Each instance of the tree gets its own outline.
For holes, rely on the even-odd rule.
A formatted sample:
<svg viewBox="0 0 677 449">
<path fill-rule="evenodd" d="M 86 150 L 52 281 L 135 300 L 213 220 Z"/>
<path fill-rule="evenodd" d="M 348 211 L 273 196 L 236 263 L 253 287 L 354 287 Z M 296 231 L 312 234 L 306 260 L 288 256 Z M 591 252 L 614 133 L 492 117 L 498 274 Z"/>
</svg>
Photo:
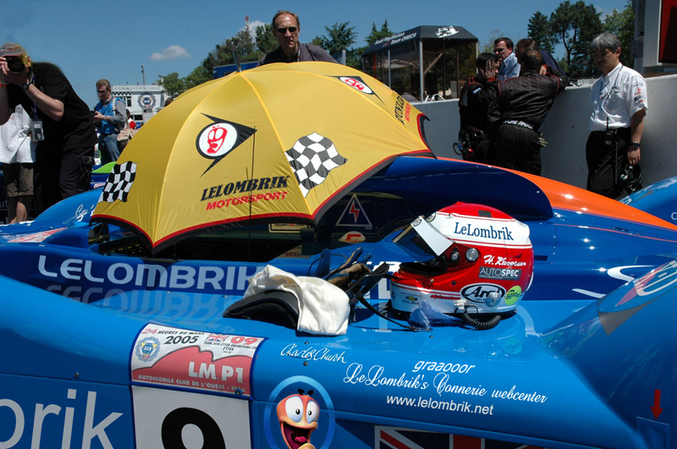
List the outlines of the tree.
<svg viewBox="0 0 677 449">
<path fill-rule="evenodd" d="M 254 40 L 248 30 L 242 29 L 236 33 L 236 35 L 228 39 L 221 45 L 217 45 L 215 49 L 210 53 L 211 65 L 210 69 L 216 66 L 235 63 L 235 57 L 233 53 L 233 48 L 240 62 L 254 61 L 259 59 L 263 56 L 262 52 L 256 49 Z"/>
<path fill-rule="evenodd" d="M 354 30 L 355 27 L 349 27 L 350 22 L 346 22 L 342 23 L 336 23 L 330 27 L 324 27 L 327 33 L 327 36 L 321 36 L 321 46 L 331 54 L 335 54 L 347 49 L 348 47 L 356 42 L 357 33 Z"/>
<path fill-rule="evenodd" d="M 374 43 L 379 40 L 390 36 L 394 33 L 389 29 L 387 20 L 384 20 L 380 30 L 377 30 L 376 26 L 374 22 L 372 22 L 372 28 L 370 34 L 366 38 L 367 45 L 370 46 L 374 44 Z"/>
<path fill-rule="evenodd" d="M 575 73 L 579 76 L 591 76 L 593 68 L 589 54 L 590 43 L 594 37 L 602 31 L 600 16 L 593 5 L 586 5 L 582 0 L 572 4 L 567 0 L 559 5 L 555 11 L 551 14 L 550 21 L 551 30 L 555 41 L 563 45 L 566 53 L 565 60 L 570 72 Z"/>
<path fill-rule="evenodd" d="M 158 84 L 163 87 L 170 97 L 176 97 L 181 93 L 185 91 L 185 83 L 183 79 L 179 77 L 179 75 L 176 71 L 164 76 L 165 77 L 160 77 Z"/>
<path fill-rule="evenodd" d="M 235 50 L 241 62 L 257 60 L 263 55 L 257 57 L 255 42 L 250 32 L 246 29 L 241 29 L 233 38 L 233 42 L 235 46 Z"/>
<path fill-rule="evenodd" d="M 604 20 L 603 27 L 604 32 L 614 33 L 620 38 L 622 50 L 620 58 L 622 63 L 627 66 L 633 67 L 633 51 L 634 34 L 635 16 L 632 1 L 628 0 L 625 8 L 621 11 L 614 9 L 611 14 L 607 15 Z"/>
<path fill-rule="evenodd" d="M 208 62 L 209 58 L 206 58 L 201 65 L 195 68 L 189 75 L 184 78 L 184 85 L 186 91 L 213 78 L 213 66 L 209 67 L 211 64 Z"/>
<path fill-rule="evenodd" d="M 387 20 L 384 21 L 379 31 L 373 21 L 372 23 L 372 30 L 365 40 L 367 44 L 366 46 L 357 47 L 353 47 L 347 50 L 346 57 L 346 65 L 353 68 L 360 70 L 362 69 L 362 56 L 369 46 L 373 45 L 378 40 L 392 35 L 393 33 L 388 26 Z"/>
<path fill-rule="evenodd" d="M 315 36 L 310 42 L 311 44 L 325 48 L 323 46 L 323 41 L 321 36 Z"/>
<path fill-rule="evenodd" d="M 487 41 L 480 43 L 480 52 L 494 53 L 494 41 L 498 38 L 503 37 L 507 37 L 511 39 L 515 44 L 519 39 L 514 38 L 510 36 L 506 36 L 501 30 L 497 29 L 493 29 L 488 33 L 487 37 Z"/>
<path fill-rule="evenodd" d="M 267 24 L 262 26 L 258 26 L 255 31 L 255 40 L 256 46 L 261 53 L 265 54 L 273 51 L 278 48 L 278 43 L 272 32 L 272 24 Z"/>
<path fill-rule="evenodd" d="M 538 11 L 529 19 L 528 30 L 528 36 L 535 41 L 538 48 L 549 53 L 553 53 L 554 41 L 551 29 L 550 22 L 547 16 L 539 11 Z"/>
</svg>

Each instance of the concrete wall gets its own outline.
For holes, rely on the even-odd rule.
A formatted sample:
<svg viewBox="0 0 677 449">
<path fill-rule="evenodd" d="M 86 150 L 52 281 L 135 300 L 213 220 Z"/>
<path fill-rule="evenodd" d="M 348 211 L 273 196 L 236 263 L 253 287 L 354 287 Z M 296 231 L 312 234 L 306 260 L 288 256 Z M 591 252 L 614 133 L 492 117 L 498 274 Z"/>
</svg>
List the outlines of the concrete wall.
<svg viewBox="0 0 677 449">
<path fill-rule="evenodd" d="M 590 86 L 586 87 L 570 87 L 557 98 L 541 129 L 548 144 L 542 151 L 543 163 L 542 176 L 564 182 L 582 188 L 586 187 L 587 169 L 585 161 L 585 145 L 588 134 L 588 121 L 590 110 Z M 642 142 L 641 162 L 644 186 L 677 175 L 677 96 L 677 75 L 647 78 L 649 105 Z M 452 143 L 457 140 L 459 125 L 458 100 L 414 104 L 431 119 L 425 126 L 427 137 L 432 150 L 439 156 L 461 158 L 453 152 Z"/>
</svg>

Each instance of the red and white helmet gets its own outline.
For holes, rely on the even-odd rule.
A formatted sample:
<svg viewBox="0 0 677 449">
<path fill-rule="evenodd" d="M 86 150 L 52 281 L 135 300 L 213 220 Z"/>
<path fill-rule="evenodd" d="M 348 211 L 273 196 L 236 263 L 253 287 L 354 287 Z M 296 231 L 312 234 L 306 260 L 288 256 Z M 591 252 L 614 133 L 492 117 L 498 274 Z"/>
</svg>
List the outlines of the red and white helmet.
<svg viewBox="0 0 677 449">
<path fill-rule="evenodd" d="M 529 227 L 523 223 L 494 208 L 477 204 L 457 203 L 433 214 L 426 219 L 419 217 L 394 240 L 415 256 L 420 262 L 403 262 L 393 277 L 391 289 L 392 307 L 399 312 L 411 313 L 425 300 L 443 313 L 450 314 L 503 314 L 513 311 L 528 289 L 532 280 L 534 259 Z"/>
</svg>

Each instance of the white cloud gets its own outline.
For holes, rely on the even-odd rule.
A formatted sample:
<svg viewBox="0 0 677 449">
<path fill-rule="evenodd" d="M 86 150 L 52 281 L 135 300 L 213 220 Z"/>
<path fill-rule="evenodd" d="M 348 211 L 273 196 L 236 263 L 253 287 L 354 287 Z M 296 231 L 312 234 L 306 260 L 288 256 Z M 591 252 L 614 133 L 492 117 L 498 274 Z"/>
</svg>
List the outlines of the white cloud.
<svg viewBox="0 0 677 449">
<path fill-rule="evenodd" d="M 249 24 L 249 33 L 254 41 L 256 38 L 256 31 L 257 27 L 266 25 L 265 24 L 265 23 L 259 20 L 251 20 Z M 239 31 L 243 31 L 246 27 L 242 27 Z"/>
<path fill-rule="evenodd" d="M 151 60 L 156 61 L 174 59 L 185 57 L 190 58 L 191 56 L 186 49 L 178 45 L 172 45 L 158 52 L 153 52 L 151 55 Z"/>
<path fill-rule="evenodd" d="M 252 22 L 251 20 L 249 25 L 251 30 L 255 31 L 257 27 L 266 25 L 266 23 L 259 20 L 253 20 Z"/>
</svg>

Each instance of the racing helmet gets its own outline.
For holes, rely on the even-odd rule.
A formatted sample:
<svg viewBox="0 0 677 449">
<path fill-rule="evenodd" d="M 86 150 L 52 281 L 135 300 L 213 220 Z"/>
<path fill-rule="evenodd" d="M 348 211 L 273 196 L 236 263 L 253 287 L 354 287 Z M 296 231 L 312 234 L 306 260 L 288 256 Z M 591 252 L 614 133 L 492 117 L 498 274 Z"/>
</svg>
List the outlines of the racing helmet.
<svg viewBox="0 0 677 449">
<path fill-rule="evenodd" d="M 494 208 L 477 204 L 457 203 L 434 213 L 427 218 L 419 217 L 393 240 L 421 261 L 402 263 L 393 275 L 391 287 L 391 306 L 395 311 L 406 314 L 411 313 L 425 300 L 443 313 L 461 316 L 476 315 L 484 317 L 504 316 L 513 312 L 530 286 L 533 275 L 534 256 L 527 225 Z"/>
</svg>

